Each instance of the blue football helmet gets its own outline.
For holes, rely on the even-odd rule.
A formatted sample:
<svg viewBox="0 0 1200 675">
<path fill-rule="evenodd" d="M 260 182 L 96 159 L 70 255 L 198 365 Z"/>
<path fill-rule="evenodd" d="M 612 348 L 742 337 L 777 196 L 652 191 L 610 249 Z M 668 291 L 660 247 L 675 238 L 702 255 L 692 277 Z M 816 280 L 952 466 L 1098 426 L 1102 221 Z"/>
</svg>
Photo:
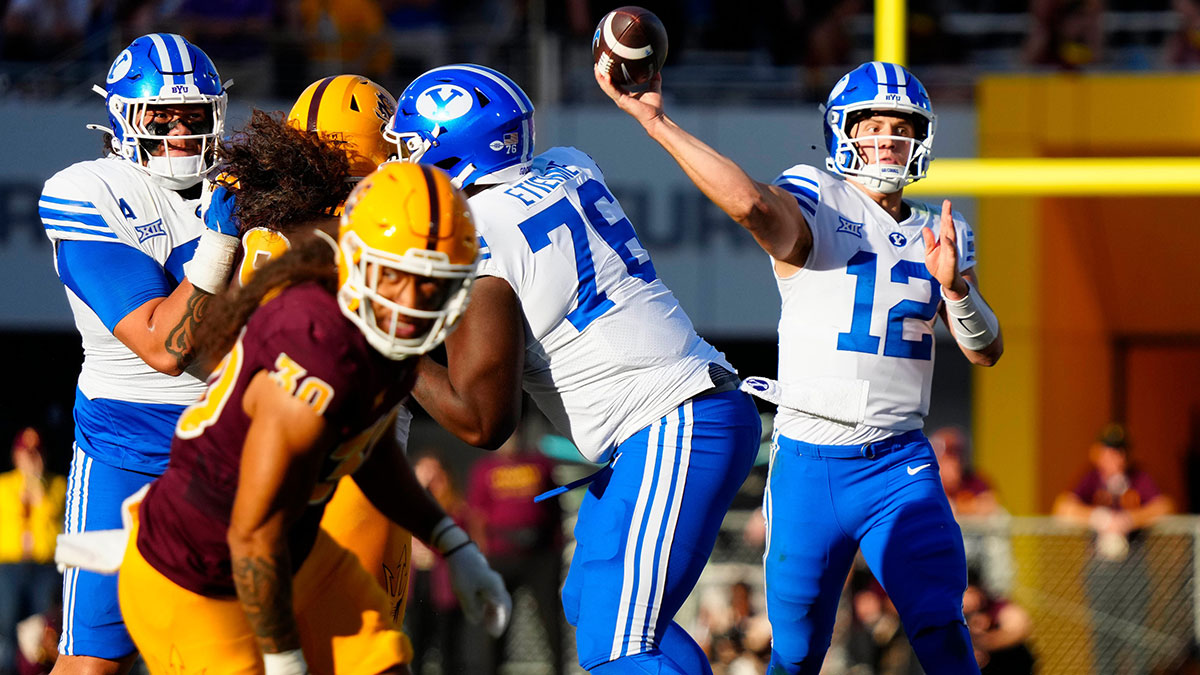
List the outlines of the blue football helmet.
<svg viewBox="0 0 1200 675">
<path fill-rule="evenodd" d="M 93 86 L 94 90 L 105 97 L 111 128 L 88 125 L 110 133 L 113 153 L 132 162 L 152 175 L 158 183 L 175 190 L 193 186 L 214 167 L 216 160 L 216 145 L 223 132 L 227 102 L 226 92 L 215 66 L 204 52 L 178 35 L 169 33 L 153 33 L 138 38 L 119 54 L 108 71 L 105 87 Z M 168 134 L 179 123 L 178 119 L 167 122 L 148 120 L 146 113 L 156 105 L 205 105 L 205 118 L 186 124 L 190 134 L 171 136 L 173 142 L 198 141 L 199 153 L 193 156 L 172 156 L 167 147 Z"/>
<path fill-rule="evenodd" d="M 506 76 L 492 69 L 472 64 L 458 64 L 433 69 L 417 77 L 399 96 L 396 112 L 384 129 L 384 137 L 397 146 L 399 158 L 403 161 L 433 164 L 447 171 L 456 187 L 464 188 L 473 184 L 491 184 L 509 181 L 527 173 L 532 165 L 534 146 L 533 104 L 519 86 Z"/>
<path fill-rule="evenodd" d="M 861 65 L 843 76 L 834 87 L 822 109 L 827 150 L 829 154 L 826 164 L 829 170 L 851 178 L 868 188 L 883 193 L 894 193 L 912 182 L 925 177 L 931 159 L 936 120 L 928 94 L 918 79 L 902 66 L 892 63 L 873 61 Z M 854 124 L 877 111 L 909 118 L 915 127 L 914 138 L 882 135 L 851 138 Z M 908 147 L 908 160 L 901 165 L 867 164 L 862 146 L 877 144 L 882 141 Z"/>
</svg>

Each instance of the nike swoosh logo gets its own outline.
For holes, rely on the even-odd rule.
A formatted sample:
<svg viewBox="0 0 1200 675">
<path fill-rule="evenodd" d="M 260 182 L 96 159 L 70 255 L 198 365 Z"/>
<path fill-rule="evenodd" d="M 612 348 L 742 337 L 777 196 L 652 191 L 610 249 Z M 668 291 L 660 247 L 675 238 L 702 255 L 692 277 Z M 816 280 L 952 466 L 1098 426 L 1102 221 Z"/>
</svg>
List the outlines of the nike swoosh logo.
<svg viewBox="0 0 1200 675">
<path fill-rule="evenodd" d="M 915 475 L 922 470 L 931 466 L 930 462 L 914 468 L 910 466 L 905 468 L 910 476 Z"/>
</svg>

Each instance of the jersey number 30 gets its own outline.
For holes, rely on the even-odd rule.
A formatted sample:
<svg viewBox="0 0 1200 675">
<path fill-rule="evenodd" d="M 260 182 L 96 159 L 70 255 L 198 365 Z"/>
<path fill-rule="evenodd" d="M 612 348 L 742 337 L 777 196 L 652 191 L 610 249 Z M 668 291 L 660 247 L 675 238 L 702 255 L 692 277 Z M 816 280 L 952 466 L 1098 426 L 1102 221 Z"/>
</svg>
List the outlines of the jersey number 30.
<svg viewBox="0 0 1200 675">
<path fill-rule="evenodd" d="M 616 200 L 604 185 L 591 178 L 577 189 L 583 213 L 565 196 L 519 226 L 534 253 L 550 245 L 549 233 L 561 227 L 567 227 L 573 244 L 578 277 L 577 306 L 565 317 L 580 332 L 615 305 L 597 285 L 595 266 L 588 235 L 589 228 L 597 234 L 624 262 L 629 274 L 648 283 L 657 279 L 653 265 L 648 257 L 640 258 L 631 251 L 629 244 L 641 249 L 631 222 L 623 215 L 614 223 L 610 223 L 597 205 L 601 200 L 608 202 L 620 213 Z"/>
<path fill-rule="evenodd" d="M 891 269 L 891 282 L 907 285 L 910 279 L 924 279 L 930 282 L 930 299 L 927 303 L 909 299 L 898 302 L 888 312 L 886 333 L 883 356 L 922 360 L 930 360 L 932 356 L 932 334 L 923 334 L 920 340 L 906 340 L 903 336 L 905 318 L 914 318 L 926 321 L 933 319 L 938 309 L 941 298 L 940 287 L 922 263 L 900 259 Z M 857 277 L 850 332 L 838 333 L 837 350 L 878 354 L 881 338 L 870 334 L 877 270 L 877 254 L 860 250 L 847 263 L 847 273 Z"/>
</svg>

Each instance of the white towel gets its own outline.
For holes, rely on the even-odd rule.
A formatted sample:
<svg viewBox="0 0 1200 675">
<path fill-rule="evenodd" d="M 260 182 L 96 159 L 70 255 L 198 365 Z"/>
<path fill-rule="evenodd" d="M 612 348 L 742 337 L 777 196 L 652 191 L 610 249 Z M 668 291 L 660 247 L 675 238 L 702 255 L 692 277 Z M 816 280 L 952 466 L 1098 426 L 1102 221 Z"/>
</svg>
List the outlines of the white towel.
<svg viewBox="0 0 1200 675">
<path fill-rule="evenodd" d="M 743 380 L 741 390 L 771 403 L 845 426 L 854 427 L 862 423 L 865 413 L 870 383 L 866 380 L 825 376 L 783 383 L 765 377 L 750 377 Z"/>
<path fill-rule="evenodd" d="M 127 529 L 112 529 L 110 530 L 97 530 L 58 535 L 55 553 L 55 560 L 61 572 L 68 567 L 76 567 L 89 571 L 104 574 L 115 574 L 119 569 L 124 556 L 130 533 Z"/>
</svg>

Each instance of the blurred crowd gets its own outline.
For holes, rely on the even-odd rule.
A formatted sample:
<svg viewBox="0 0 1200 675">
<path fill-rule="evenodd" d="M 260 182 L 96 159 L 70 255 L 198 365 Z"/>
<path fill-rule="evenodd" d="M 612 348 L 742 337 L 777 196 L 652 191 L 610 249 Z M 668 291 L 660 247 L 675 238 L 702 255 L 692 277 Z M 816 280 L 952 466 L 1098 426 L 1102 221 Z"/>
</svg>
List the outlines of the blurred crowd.
<svg viewBox="0 0 1200 675">
<path fill-rule="evenodd" d="M 68 95 L 102 75 L 115 47 L 152 30 L 177 31 L 207 51 L 226 77 L 237 81 L 240 96 L 290 98 L 316 77 L 333 72 L 359 72 L 387 86 L 401 85 L 431 66 L 464 61 L 490 64 L 533 86 L 538 101 L 584 100 L 600 95 L 587 77 L 575 77 L 591 66 L 590 41 L 597 19 L 618 4 L 588 0 L 124 0 L 9 0 L 0 3 L 0 93 L 42 96 Z M 980 72 L 1037 69 L 1139 69 L 1186 68 L 1200 62 L 1200 0 L 908 0 L 908 57 L 930 89 L 949 97 L 969 96 L 970 84 Z M 713 0 L 640 0 L 659 15 L 670 32 L 673 88 L 680 97 L 815 98 L 824 94 L 832 77 L 872 55 L 872 0 L 767 0 L 750 11 L 743 5 Z"/>
</svg>

